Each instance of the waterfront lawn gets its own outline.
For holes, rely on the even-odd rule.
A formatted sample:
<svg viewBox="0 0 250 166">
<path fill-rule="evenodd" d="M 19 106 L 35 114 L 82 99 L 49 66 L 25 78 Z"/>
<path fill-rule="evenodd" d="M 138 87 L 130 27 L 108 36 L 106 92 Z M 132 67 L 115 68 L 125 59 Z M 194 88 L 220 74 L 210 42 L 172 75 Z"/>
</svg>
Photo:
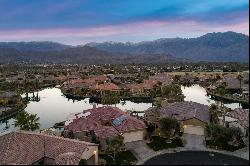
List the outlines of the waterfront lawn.
<svg viewBox="0 0 250 166">
<path fill-rule="evenodd" d="M 113 159 L 113 154 L 101 154 L 98 156 L 106 161 L 106 165 L 134 165 L 135 162 L 137 162 L 137 160 L 135 156 L 129 151 L 127 150 L 128 151 L 124 151 L 118 152 L 118 154 L 116 156 L 116 163 Z"/>
<path fill-rule="evenodd" d="M 152 142 L 147 144 L 149 147 L 155 151 L 157 151 L 170 148 L 183 147 L 183 143 L 180 137 L 177 137 L 171 140 L 173 141 L 171 143 L 167 143 L 166 140 L 167 139 L 159 136 L 154 136 L 152 137 L 153 141 Z"/>
</svg>

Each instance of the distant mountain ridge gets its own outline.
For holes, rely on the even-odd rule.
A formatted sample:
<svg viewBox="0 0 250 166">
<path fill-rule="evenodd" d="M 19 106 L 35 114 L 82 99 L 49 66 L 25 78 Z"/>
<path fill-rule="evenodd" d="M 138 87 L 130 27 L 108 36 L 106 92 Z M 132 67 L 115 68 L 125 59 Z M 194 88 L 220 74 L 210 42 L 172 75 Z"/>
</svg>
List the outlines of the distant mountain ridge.
<svg viewBox="0 0 250 166">
<path fill-rule="evenodd" d="M 0 48 L 0 64 L 13 63 L 29 62 L 30 63 L 63 63 L 86 64 L 125 64 L 140 63 L 149 64 L 179 62 L 183 61 L 182 59 L 178 59 L 166 54 L 159 54 L 145 55 L 137 54 L 119 53 L 115 53 L 103 51 L 92 47 L 86 46 L 80 46 L 76 47 L 68 48 L 60 51 L 19 51 L 15 49 L 11 48 Z"/>
<path fill-rule="evenodd" d="M 119 42 L 89 43 L 84 46 L 73 46 L 52 42 L 44 41 L 46 42 L 0 42 L 0 63 L 7 63 L 25 61 L 40 63 L 46 62 L 59 63 L 83 63 L 87 64 L 102 63 L 162 63 L 166 62 L 191 61 L 203 61 L 226 62 L 249 62 L 249 36 L 243 34 L 232 32 L 216 33 L 211 33 L 195 38 L 163 38 L 152 41 L 145 41 L 136 43 L 130 42 L 123 43 Z"/>
<path fill-rule="evenodd" d="M 0 48 L 11 48 L 15 49 L 19 51 L 57 51 L 64 50 L 64 49 L 72 47 L 72 46 L 62 44 L 54 42 L 47 41 L 39 42 L 34 41 L 32 42 L 0 42 Z"/>
<path fill-rule="evenodd" d="M 162 54 L 160 53 L 170 54 L 177 58 L 186 58 L 195 61 L 216 61 L 223 62 L 227 61 L 240 62 L 245 62 L 249 60 L 249 36 L 240 33 L 230 32 L 225 32 L 209 33 L 200 37 L 194 38 L 164 38 L 152 41 L 141 42 L 135 43 L 108 42 L 100 43 L 89 43 L 86 45 L 93 47 L 103 50 L 113 52 L 120 52 L 146 54 Z"/>
</svg>

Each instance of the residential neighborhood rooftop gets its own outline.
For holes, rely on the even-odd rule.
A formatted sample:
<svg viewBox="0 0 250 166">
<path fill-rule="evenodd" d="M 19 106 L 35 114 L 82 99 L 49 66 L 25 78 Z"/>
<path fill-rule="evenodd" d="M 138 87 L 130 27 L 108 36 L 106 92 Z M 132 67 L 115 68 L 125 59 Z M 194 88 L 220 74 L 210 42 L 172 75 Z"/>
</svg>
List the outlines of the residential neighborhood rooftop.
<svg viewBox="0 0 250 166">
<path fill-rule="evenodd" d="M 241 125 L 242 126 L 245 128 L 249 128 L 249 110 L 240 108 L 237 108 L 232 111 L 230 112 L 229 113 L 228 115 L 233 118 L 237 119 L 238 121 Z"/>
<path fill-rule="evenodd" d="M 161 117 L 166 117 L 164 116 L 173 117 L 179 120 L 185 120 L 193 118 L 195 118 L 203 122 L 209 123 L 210 121 L 208 109 L 208 107 L 209 106 L 198 103 L 189 101 L 184 101 L 186 102 L 178 102 L 172 103 L 167 106 L 162 108 L 159 110 L 160 116 Z"/>
<path fill-rule="evenodd" d="M 106 107 L 102 107 L 90 109 L 85 111 L 85 112 L 89 112 L 89 116 L 84 116 L 73 120 L 71 123 L 64 127 L 66 128 L 64 129 L 75 132 L 85 131 L 89 131 L 93 130 L 98 138 L 106 138 L 118 135 L 124 132 L 126 132 L 144 129 L 146 128 L 145 124 L 141 121 L 135 118 L 130 116 L 118 108 L 117 107 L 113 107 L 105 106 Z M 125 117 L 124 119 L 117 123 L 116 123 L 121 117 Z"/>
<path fill-rule="evenodd" d="M 80 160 L 79 155 L 81 156 L 85 150 L 87 150 L 88 146 L 98 146 L 94 144 L 86 142 L 59 137 L 24 131 L 17 131 L 11 132 L 0 136 L 0 165 L 11 164 L 15 164 L 30 165 L 35 163 L 42 159 L 47 158 L 51 159 L 53 161 L 58 161 L 54 164 L 78 164 Z M 64 158 L 65 161 L 60 160 L 60 162 L 56 159 L 66 155 L 68 157 Z M 72 155 L 68 155 L 69 153 Z"/>
</svg>

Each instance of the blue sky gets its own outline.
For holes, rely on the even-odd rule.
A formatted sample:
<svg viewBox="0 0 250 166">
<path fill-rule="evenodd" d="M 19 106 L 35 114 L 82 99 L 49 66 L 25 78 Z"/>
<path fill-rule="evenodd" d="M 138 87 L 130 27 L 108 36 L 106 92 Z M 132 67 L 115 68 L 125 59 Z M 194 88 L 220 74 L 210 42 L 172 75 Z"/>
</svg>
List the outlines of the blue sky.
<svg viewBox="0 0 250 166">
<path fill-rule="evenodd" d="M 166 37 L 194 37 L 202 35 L 209 32 L 228 31 L 233 31 L 243 33 L 248 35 L 249 27 L 249 4 L 248 0 L 0 0 L 0 41 L 43 41 L 47 40 L 76 45 L 89 42 L 118 41 L 124 42 L 128 41 L 137 42 L 135 41 L 150 40 Z"/>
</svg>

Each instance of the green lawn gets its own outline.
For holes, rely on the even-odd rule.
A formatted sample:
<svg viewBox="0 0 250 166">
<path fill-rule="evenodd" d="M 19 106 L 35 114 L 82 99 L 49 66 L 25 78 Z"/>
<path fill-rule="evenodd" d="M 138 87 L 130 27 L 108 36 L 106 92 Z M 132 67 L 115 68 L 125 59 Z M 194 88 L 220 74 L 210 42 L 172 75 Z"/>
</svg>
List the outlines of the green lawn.
<svg viewBox="0 0 250 166">
<path fill-rule="evenodd" d="M 159 136 L 154 136 L 152 137 L 153 141 L 152 142 L 147 144 L 147 145 L 155 151 L 157 151 L 170 148 L 183 147 L 183 145 L 182 140 L 178 137 L 174 139 L 173 139 L 171 143 L 167 143 L 166 140 L 166 138 L 163 138 Z"/>
<path fill-rule="evenodd" d="M 103 154 L 101 154 L 98 156 L 106 161 L 106 165 L 133 165 L 131 164 L 137 161 L 137 160 L 135 156 L 129 151 L 123 151 L 119 152 L 116 156 L 116 164 L 113 159 L 113 155 Z"/>
</svg>

